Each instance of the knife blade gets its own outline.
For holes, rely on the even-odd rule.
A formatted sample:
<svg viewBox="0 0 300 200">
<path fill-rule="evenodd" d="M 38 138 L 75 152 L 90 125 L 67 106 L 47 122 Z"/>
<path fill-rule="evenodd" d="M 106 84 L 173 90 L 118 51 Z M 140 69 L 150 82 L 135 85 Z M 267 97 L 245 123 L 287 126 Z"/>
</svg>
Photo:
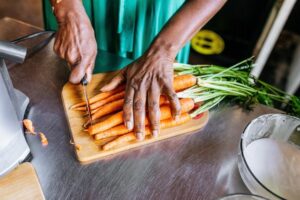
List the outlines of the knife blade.
<svg viewBox="0 0 300 200">
<path fill-rule="evenodd" d="M 82 86 L 85 99 L 86 103 L 86 109 L 88 113 L 90 124 L 92 127 L 92 118 L 90 105 L 88 96 L 87 91 L 87 87 L 88 83 L 87 78 L 87 74 L 85 74 L 81 81 Z"/>
</svg>

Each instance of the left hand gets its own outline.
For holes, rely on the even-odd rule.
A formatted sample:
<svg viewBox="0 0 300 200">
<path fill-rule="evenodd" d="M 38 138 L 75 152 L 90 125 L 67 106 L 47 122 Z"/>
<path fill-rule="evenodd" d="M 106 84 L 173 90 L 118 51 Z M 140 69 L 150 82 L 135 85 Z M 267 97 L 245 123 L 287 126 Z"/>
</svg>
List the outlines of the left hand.
<svg viewBox="0 0 300 200">
<path fill-rule="evenodd" d="M 102 92 L 114 89 L 126 79 L 126 92 L 123 110 L 123 117 L 125 125 L 130 131 L 133 127 L 137 137 L 140 141 L 144 139 L 146 107 L 147 102 L 148 114 L 153 136 L 157 136 L 159 132 L 160 116 L 160 110 L 159 103 L 160 95 L 163 94 L 168 97 L 172 110 L 172 114 L 174 118 L 179 117 L 181 108 L 179 100 L 173 88 L 173 67 L 174 57 L 169 55 L 168 51 L 157 49 L 150 49 L 145 54 L 122 70 L 106 85 L 101 90 Z"/>
</svg>

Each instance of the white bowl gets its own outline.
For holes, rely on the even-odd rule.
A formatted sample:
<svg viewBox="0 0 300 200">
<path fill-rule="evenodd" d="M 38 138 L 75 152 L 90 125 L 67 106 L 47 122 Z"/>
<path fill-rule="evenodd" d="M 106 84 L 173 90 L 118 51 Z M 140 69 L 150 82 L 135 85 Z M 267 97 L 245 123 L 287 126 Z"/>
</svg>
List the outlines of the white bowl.
<svg viewBox="0 0 300 200">
<path fill-rule="evenodd" d="M 238 166 L 242 179 L 252 194 L 259 195 L 271 199 L 287 199 L 291 200 L 296 199 L 300 199 L 300 176 L 300 162 L 300 151 L 299 147 L 300 141 L 300 119 L 292 116 L 281 114 L 268 114 L 258 117 L 249 123 L 241 137 L 238 159 Z M 248 152 L 252 150 L 252 154 Z"/>
</svg>

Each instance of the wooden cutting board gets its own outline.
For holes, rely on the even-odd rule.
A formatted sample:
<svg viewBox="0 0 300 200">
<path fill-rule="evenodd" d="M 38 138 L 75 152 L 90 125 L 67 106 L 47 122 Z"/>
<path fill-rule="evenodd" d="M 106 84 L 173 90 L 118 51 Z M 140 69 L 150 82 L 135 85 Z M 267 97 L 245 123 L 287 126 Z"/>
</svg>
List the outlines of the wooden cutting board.
<svg viewBox="0 0 300 200">
<path fill-rule="evenodd" d="M 15 169 L 3 177 L 0 178 L 0 199 L 3 200 L 15 200 L 19 199 L 26 200 L 43 200 L 45 199 L 35 171 L 33 167 L 30 163 L 23 163 Z"/>
<path fill-rule="evenodd" d="M 76 103 L 84 101 L 83 91 L 81 85 L 75 85 L 68 83 L 63 87 L 62 98 L 66 115 L 68 120 L 69 125 L 73 142 L 81 147 L 79 151 L 76 147 L 75 150 L 78 160 L 83 164 L 91 163 L 107 156 L 131 149 L 162 140 L 183 134 L 194 132 L 204 127 L 208 121 L 208 112 L 205 112 L 200 119 L 192 120 L 180 126 L 175 127 L 162 130 L 157 138 L 147 137 L 142 141 L 135 141 L 129 142 L 125 145 L 117 147 L 113 149 L 104 151 L 100 147 L 109 140 L 101 140 L 96 142 L 90 135 L 83 131 L 82 125 L 87 120 L 83 116 L 84 112 L 71 110 L 69 108 Z M 88 96 L 91 97 L 99 93 L 99 88 L 101 88 L 116 72 L 115 73 L 95 74 L 93 77 L 92 81 L 87 88 Z"/>
</svg>

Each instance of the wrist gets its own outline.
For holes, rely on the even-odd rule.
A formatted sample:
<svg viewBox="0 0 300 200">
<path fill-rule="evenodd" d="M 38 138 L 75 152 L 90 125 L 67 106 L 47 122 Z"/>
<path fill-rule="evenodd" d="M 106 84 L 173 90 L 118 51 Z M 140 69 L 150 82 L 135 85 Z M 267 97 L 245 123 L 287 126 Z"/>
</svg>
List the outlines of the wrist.
<svg viewBox="0 0 300 200">
<path fill-rule="evenodd" d="M 166 40 L 158 38 L 156 38 L 151 45 L 148 50 L 148 54 L 161 54 L 161 55 L 166 57 L 174 61 L 177 54 L 180 48 L 180 46 L 175 43 L 166 41 Z"/>
<path fill-rule="evenodd" d="M 65 21 L 65 19 L 69 17 L 69 16 L 73 16 L 77 13 L 84 11 L 83 5 L 81 0 L 54 0 L 54 3 L 52 0 L 53 12 L 59 24 Z"/>
</svg>

